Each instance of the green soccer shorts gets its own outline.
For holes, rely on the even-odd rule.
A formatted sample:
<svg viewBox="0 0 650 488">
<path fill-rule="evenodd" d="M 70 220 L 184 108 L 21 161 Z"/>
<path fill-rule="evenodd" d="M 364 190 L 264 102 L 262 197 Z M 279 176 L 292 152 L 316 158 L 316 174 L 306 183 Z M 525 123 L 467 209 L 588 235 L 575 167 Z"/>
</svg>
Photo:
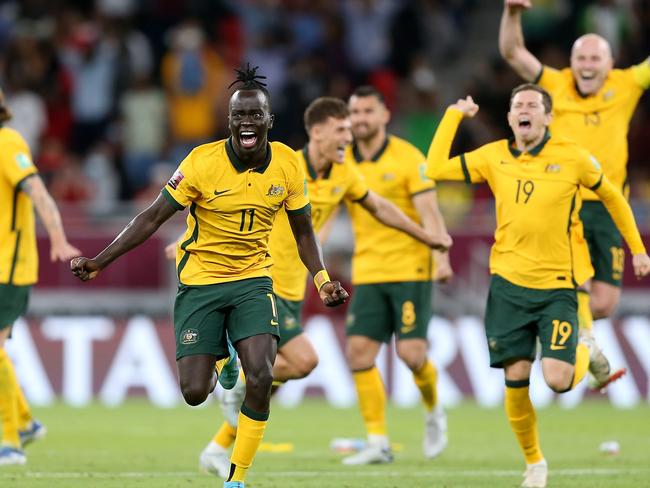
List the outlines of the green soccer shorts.
<svg viewBox="0 0 650 488">
<path fill-rule="evenodd" d="M 233 344 L 248 337 L 261 334 L 271 334 L 279 338 L 279 327 L 277 307 L 272 288 L 272 280 L 267 277 L 261 277 L 208 285 L 179 285 L 174 308 L 174 327 L 176 342 L 176 359 L 190 355 L 206 354 L 215 356 L 219 359 L 228 356 L 226 333 Z"/>
<path fill-rule="evenodd" d="M 588 244 L 591 261 L 595 272 L 593 279 L 599 281 L 605 282 L 620 288 L 623 276 L 625 251 L 622 246 L 622 237 L 603 203 L 599 201 L 584 201 L 580 213 L 580 217 L 583 223 L 585 240 Z"/>
<path fill-rule="evenodd" d="M 302 324 L 302 309 L 303 301 L 296 301 L 284 299 L 278 296 L 276 301 L 279 320 L 280 338 L 278 344 L 278 349 L 280 349 L 291 340 L 303 333 Z"/>
<path fill-rule="evenodd" d="M 11 327 L 16 320 L 26 312 L 28 305 L 31 285 L 25 286 L 19 286 L 8 284 L 0 284 L 0 330 Z"/>
<path fill-rule="evenodd" d="M 432 281 L 415 281 L 411 282 L 402 282 L 358 285 L 354 287 L 351 303 L 346 322 L 346 336 L 361 335 L 380 342 L 388 343 L 394 333 L 398 340 L 403 339 L 417 338 L 426 339 L 429 320 L 432 315 Z"/>
<path fill-rule="evenodd" d="M 575 353 L 578 341 L 577 299 L 575 289 L 535 289 L 518 286 L 497 275 L 492 275 L 485 317 L 485 324 L 491 367 L 501 368 L 507 360 L 524 359 L 534 360 L 536 351 L 536 339 L 539 338 L 542 356 L 561 360 L 575 365 Z"/>
</svg>

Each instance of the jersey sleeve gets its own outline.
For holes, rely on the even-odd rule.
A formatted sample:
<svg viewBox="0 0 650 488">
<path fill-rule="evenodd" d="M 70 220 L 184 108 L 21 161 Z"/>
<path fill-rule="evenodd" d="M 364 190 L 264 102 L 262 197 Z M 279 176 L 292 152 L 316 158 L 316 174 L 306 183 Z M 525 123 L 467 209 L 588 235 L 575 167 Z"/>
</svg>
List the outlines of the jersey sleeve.
<svg viewBox="0 0 650 488">
<path fill-rule="evenodd" d="M 293 167 L 293 171 L 291 171 L 289 179 L 287 183 L 288 188 L 287 192 L 287 196 L 284 203 L 287 214 L 300 214 L 309 210 L 310 204 L 307 192 L 307 181 L 303 171 L 299 166 L 297 161 L 294 161 Z"/>
<path fill-rule="evenodd" d="M 12 186 L 17 186 L 27 177 L 37 173 L 37 169 L 32 160 L 31 154 L 27 143 L 16 133 L 16 137 L 12 137 L 11 140 L 3 144 L 2 159 L 2 171 Z"/>
<path fill-rule="evenodd" d="M 602 183 L 604 175 L 600 164 L 594 156 L 585 151 L 581 153 L 580 160 L 581 160 L 580 183 L 581 185 L 595 192 Z"/>
<path fill-rule="evenodd" d="M 406 167 L 407 175 L 407 186 L 408 192 L 411 196 L 432 190 L 435 186 L 435 182 L 426 176 L 427 168 L 426 158 L 418 150 L 414 150 L 411 157 L 415 160 L 413 161 L 409 161 L 409 165 Z"/>
<path fill-rule="evenodd" d="M 536 84 L 549 91 L 553 91 L 556 87 L 562 83 L 563 77 L 562 71 L 552 68 L 548 66 L 543 66 L 541 71 L 538 77 L 535 81 Z"/>
<path fill-rule="evenodd" d="M 196 183 L 198 179 L 193 162 L 193 152 L 191 152 L 181 163 L 163 189 L 162 192 L 175 207 L 180 211 L 200 196 L 200 192 Z"/>
<path fill-rule="evenodd" d="M 644 90 L 650 88 L 650 57 L 642 62 L 630 68 L 634 77 L 635 82 Z"/>
<path fill-rule="evenodd" d="M 369 188 L 363 176 L 356 166 L 347 162 L 345 163 L 348 167 L 348 174 L 347 176 L 349 185 L 346 189 L 344 198 L 349 201 L 357 202 L 363 200 L 368 194 Z"/>
<path fill-rule="evenodd" d="M 487 180 L 487 158 L 482 157 L 483 148 L 448 159 L 454 137 L 459 125 L 463 118 L 462 112 L 454 108 L 449 108 L 445 113 L 435 133 L 427 155 L 427 166 L 424 173 L 426 177 L 437 180 L 464 181 L 469 184 L 483 182 Z"/>
</svg>

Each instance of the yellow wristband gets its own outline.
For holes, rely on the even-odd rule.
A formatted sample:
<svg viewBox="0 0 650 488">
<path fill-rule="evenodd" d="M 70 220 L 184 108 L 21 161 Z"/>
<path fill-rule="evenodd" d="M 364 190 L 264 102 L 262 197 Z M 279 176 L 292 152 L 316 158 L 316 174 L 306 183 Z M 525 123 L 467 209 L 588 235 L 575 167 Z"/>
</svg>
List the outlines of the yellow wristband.
<svg viewBox="0 0 650 488">
<path fill-rule="evenodd" d="M 317 289 L 317 291 L 320 291 L 324 284 L 330 281 L 331 281 L 327 271 L 324 269 L 318 272 L 314 277 L 314 283 Z"/>
</svg>

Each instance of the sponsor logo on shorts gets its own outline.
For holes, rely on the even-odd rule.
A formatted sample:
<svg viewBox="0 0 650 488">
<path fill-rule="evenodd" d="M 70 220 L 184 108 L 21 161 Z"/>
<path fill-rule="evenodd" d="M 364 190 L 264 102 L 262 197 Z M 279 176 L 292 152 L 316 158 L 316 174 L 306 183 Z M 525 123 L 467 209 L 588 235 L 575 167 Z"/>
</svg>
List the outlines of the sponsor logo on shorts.
<svg viewBox="0 0 650 488">
<path fill-rule="evenodd" d="M 275 327 L 279 326 L 279 324 L 275 319 L 271 319 L 270 324 L 270 325 Z"/>
<path fill-rule="evenodd" d="M 288 330 L 293 329 L 297 326 L 297 320 L 292 316 L 287 316 L 285 319 L 284 323 L 284 327 Z"/>
<path fill-rule="evenodd" d="M 199 336 L 198 330 L 194 329 L 186 329 L 183 333 L 181 337 L 181 344 L 186 345 L 194 344 L 198 342 Z"/>
<path fill-rule="evenodd" d="M 168 180 L 168 184 L 172 189 L 176 190 L 181 181 L 184 179 L 184 176 L 180 170 L 176 170 L 169 181 Z"/>
<path fill-rule="evenodd" d="M 354 325 L 355 319 L 355 315 L 353 314 L 348 314 L 346 318 L 346 327 L 351 327 Z"/>
<path fill-rule="evenodd" d="M 488 345 L 490 350 L 492 351 L 496 351 L 499 349 L 498 342 L 496 338 L 488 338 Z"/>
<path fill-rule="evenodd" d="M 267 193 L 266 196 L 275 197 L 282 196 L 284 193 L 285 189 L 283 186 L 279 185 L 274 185 L 272 184 L 269 188 Z"/>
</svg>

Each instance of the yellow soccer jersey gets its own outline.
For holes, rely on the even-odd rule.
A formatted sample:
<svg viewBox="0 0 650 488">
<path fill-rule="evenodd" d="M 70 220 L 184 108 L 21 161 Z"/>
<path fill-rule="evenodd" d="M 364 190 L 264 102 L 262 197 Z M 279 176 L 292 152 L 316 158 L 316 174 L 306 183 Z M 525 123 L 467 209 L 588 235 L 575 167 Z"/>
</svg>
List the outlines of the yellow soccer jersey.
<svg viewBox="0 0 650 488">
<path fill-rule="evenodd" d="M 541 143 L 529 152 L 519 153 L 508 140 L 500 140 L 483 146 L 473 151 L 447 160 L 456 126 L 463 117 L 458 110 L 448 110 L 439 128 L 429 153 L 427 175 L 436 180 L 464 180 L 468 183 L 487 182 L 495 197 L 497 226 L 490 258 L 490 271 L 517 285 L 537 289 L 574 288 L 578 279 L 573 273 L 575 245 L 580 245 L 571 231 L 571 221 L 577 219 L 581 201 L 578 193 L 580 185 L 597 191 L 608 200 L 619 198 L 618 204 L 626 205 L 623 197 L 604 176 L 598 161 L 574 142 L 547 134 Z M 621 230 L 634 253 L 643 252 L 643 247 L 628 206 L 628 214 L 621 217 L 613 215 L 616 222 L 621 223 Z M 444 144 L 439 141 L 449 138 Z"/>
<path fill-rule="evenodd" d="M 342 164 L 332 163 L 329 171 L 319 178 L 309 161 L 307 147 L 297 153 L 306 175 L 308 192 L 311 204 L 312 223 L 315 231 L 320 230 L 330 217 L 342 200 L 353 202 L 361 201 L 368 193 L 368 187 L 355 164 L 349 160 L 345 160 Z M 274 265 L 271 270 L 275 293 L 284 299 L 297 301 L 304 299 L 307 271 L 300 259 L 296 245 L 286 212 L 280 211 L 271 233 L 270 244 L 271 254 L 274 261 Z"/>
<path fill-rule="evenodd" d="M 2 151 L 0 155 L 0 284 L 31 285 L 36 283 L 38 272 L 38 258 L 36 244 L 34 214 L 32 203 L 28 195 L 18 189 L 20 184 L 26 177 L 38 173 L 32 161 L 30 151 L 27 144 L 17 131 L 10 128 L 0 128 L 0 145 Z"/>
<path fill-rule="evenodd" d="M 554 116 L 550 129 L 553 134 L 560 134 L 573 140 L 593 154 L 602 165 L 604 173 L 617 188 L 623 190 L 627 176 L 628 144 L 627 139 L 630 120 L 644 90 L 650 86 L 650 62 L 646 61 L 640 64 L 627 69 L 615 69 L 610 72 L 602 88 L 593 96 L 583 97 L 578 93 L 570 67 L 560 71 L 544 66 L 538 84 L 550 92 L 553 99 Z M 582 197 L 590 201 L 599 199 L 593 192 L 583 188 Z"/>
<path fill-rule="evenodd" d="M 269 144 L 266 161 L 258 168 L 248 171 L 235 154 L 231 140 L 227 139 L 197 147 L 186 157 L 162 191 L 178 209 L 190 206 L 187 222 L 187 230 L 177 251 L 177 268 L 180 282 L 187 285 L 213 284 L 270 275 L 269 268 L 272 263 L 268 243 L 276 213 L 283 207 L 289 212 L 301 213 L 309 210 L 305 178 L 293 150 L 278 141 Z"/>
<path fill-rule="evenodd" d="M 426 281 L 433 279 L 433 262 L 431 250 L 425 245 L 404 233 L 380 223 L 368 212 L 358 205 L 346 204 L 350 215 L 355 239 L 355 249 L 352 261 L 352 284 L 365 284 L 408 281 Z M 433 190 L 435 184 L 425 176 L 426 163 L 425 158 L 419 150 L 406 141 L 394 136 L 389 136 L 379 152 L 369 161 L 365 161 L 354 145 L 348 149 L 345 158 L 355 163 L 372 191 L 391 201 L 413 220 L 419 223 L 419 217 L 412 202 L 412 197 L 419 193 Z"/>
</svg>

